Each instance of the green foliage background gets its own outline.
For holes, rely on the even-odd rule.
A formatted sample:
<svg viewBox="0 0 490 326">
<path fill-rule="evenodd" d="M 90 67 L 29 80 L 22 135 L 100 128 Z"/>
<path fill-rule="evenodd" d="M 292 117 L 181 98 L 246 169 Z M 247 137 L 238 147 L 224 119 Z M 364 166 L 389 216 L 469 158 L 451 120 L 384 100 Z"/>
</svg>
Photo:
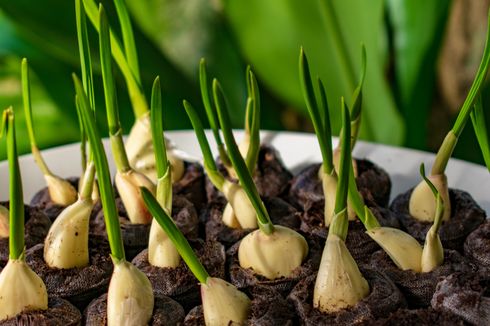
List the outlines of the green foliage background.
<svg viewBox="0 0 490 326">
<path fill-rule="evenodd" d="M 364 93 L 363 119 L 361 139 L 434 151 L 441 139 L 430 139 L 428 125 L 436 95 L 436 69 L 452 4 L 452 0 L 312 0 L 308 1 L 294 0 L 149 0 L 145 1 L 127 0 L 133 21 L 144 88 L 149 95 L 153 78 L 160 74 L 164 91 L 165 129 L 191 128 L 180 103 L 185 97 L 200 109 L 198 74 L 199 58 L 206 57 L 209 74 L 218 77 L 224 87 L 233 110 L 233 122 L 236 127 L 242 127 L 246 93 L 245 68 L 249 63 L 258 76 L 262 100 L 262 129 L 311 130 L 299 85 L 298 58 L 300 46 L 304 46 L 313 69 L 326 84 L 336 134 L 340 123 L 340 97 L 345 96 L 349 105 L 351 94 L 359 77 L 361 44 L 365 44 L 367 52 L 367 72 Z M 29 147 L 23 119 L 20 86 L 20 58 L 28 57 L 32 71 L 34 120 L 39 144 L 42 148 L 77 141 L 79 136 L 74 100 L 74 94 L 70 74 L 79 70 L 79 63 L 75 25 L 74 1 L 66 0 L 0 0 L 0 107 L 12 105 L 18 114 L 18 130 L 22 152 L 29 152 Z M 468 127 L 456 152 L 456 156 L 481 163 L 482 159 L 472 131 Z M 122 123 L 124 130 L 128 131 L 134 119 L 122 77 L 117 71 Z M 96 61 L 95 86 L 99 125 L 105 126 L 100 70 Z M 112 1 L 104 0 L 113 29 L 120 33 Z M 93 58 L 98 58 L 96 34 L 90 25 Z M 445 124 L 441 124 L 440 138 L 444 135 L 454 117 L 450 116 Z M 0 160 L 5 158 L 5 144 L 0 143 Z M 482 51 L 484 39 L 482 35 L 480 47 L 474 50 Z"/>
</svg>

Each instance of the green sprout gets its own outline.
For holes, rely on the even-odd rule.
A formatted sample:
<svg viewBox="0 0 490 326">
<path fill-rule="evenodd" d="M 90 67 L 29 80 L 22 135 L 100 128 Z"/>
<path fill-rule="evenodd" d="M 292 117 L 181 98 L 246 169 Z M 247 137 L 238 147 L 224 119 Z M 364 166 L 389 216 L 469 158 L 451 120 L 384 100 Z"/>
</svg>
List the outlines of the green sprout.
<svg viewBox="0 0 490 326">
<path fill-rule="evenodd" d="M 111 182 L 111 178 L 107 160 L 99 132 L 96 126 L 95 118 L 88 99 L 83 89 L 82 84 L 77 76 L 73 74 L 73 78 L 76 92 L 82 115 L 83 124 L 85 128 L 93 154 L 98 177 L 101 199 L 106 227 L 108 237 L 112 255 L 115 262 L 125 260 L 125 256 L 119 221 L 119 217 L 115 202 L 114 191 Z"/>
<path fill-rule="evenodd" d="M 256 211 L 259 228 L 266 234 L 270 234 L 274 232 L 274 226 L 271 221 L 268 213 L 259 195 L 256 187 L 253 181 L 252 177 L 233 137 L 228 109 L 225 97 L 221 87 L 218 81 L 214 78 L 213 83 L 213 94 L 220 124 L 228 151 L 229 157 L 234 167 L 240 182 L 240 184 L 243 188 Z"/>
<path fill-rule="evenodd" d="M 7 139 L 7 152 L 9 167 L 9 196 L 10 200 L 9 211 L 9 258 L 15 260 L 23 258 L 25 244 L 24 239 L 24 224 L 25 218 L 22 183 L 18 158 L 15 129 L 15 124 L 14 113 L 11 106 L 3 111 L 2 120 L 2 124 L 0 130 L 0 135 L 3 139 L 5 135 Z"/>
</svg>

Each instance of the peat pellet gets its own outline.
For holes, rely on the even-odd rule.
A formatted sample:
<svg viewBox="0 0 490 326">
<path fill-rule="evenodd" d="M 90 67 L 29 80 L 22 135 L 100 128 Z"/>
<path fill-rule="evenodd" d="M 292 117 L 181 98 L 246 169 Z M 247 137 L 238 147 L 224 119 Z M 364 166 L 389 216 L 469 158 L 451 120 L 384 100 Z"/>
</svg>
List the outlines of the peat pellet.
<svg viewBox="0 0 490 326">
<path fill-rule="evenodd" d="M 294 309 L 290 303 L 278 293 L 269 288 L 257 287 L 248 296 L 252 298 L 248 318 L 244 321 L 243 325 L 265 326 L 273 326 L 277 325 L 292 326 L 295 320 Z M 200 326 L 205 324 L 203 309 L 201 305 L 199 305 L 192 309 L 187 315 L 184 321 L 185 326 Z"/>
<path fill-rule="evenodd" d="M 440 278 L 451 274 L 457 271 L 471 273 L 475 272 L 475 267 L 469 263 L 463 256 L 456 251 L 452 250 L 444 250 L 444 260 L 442 265 L 430 272 L 422 273 L 417 273 L 412 270 L 401 270 L 395 265 L 385 251 L 379 250 L 372 255 L 370 262 L 371 267 L 383 272 L 394 282 L 405 296 L 410 308 L 424 308 L 429 306 L 437 284 Z"/>
<path fill-rule="evenodd" d="M 479 267 L 480 273 L 490 278 L 490 222 L 488 221 L 483 223 L 468 236 L 464 244 L 464 253 L 466 257 L 467 257 Z"/>
<path fill-rule="evenodd" d="M 384 317 L 400 308 L 406 307 L 406 303 L 402 294 L 389 278 L 384 274 L 374 270 L 361 268 L 361 272 L 368 282 L 370 289 L 369 295 L 360 301 L 354 306 L 342 310 L 335 313 L 324 313 L 317 309 L 313 305 L 313 294 L 316 277 L 316 275 L 311 275 L 300 281 L 288 296 L 288 299 L 293 303 L 301 325 L 317 326 L 318 325 L 354 325 L 371 324 L 378 319 Z"/>
<path fill-rule="evenodd" d="M 44 244 L 39 244 L 26 251 L 26 261 L 31 268 L 41 277 L 45 284 L 50 297 L 59 297 L 69 301 L 82 311 L 90 301 L 99 296 L 107 290 L 113 270 L 113 264 L 110 255 L 110 250 L 108 242 L 104 237 L 93 235 L 89 237 L 89 265 L 84 267 L 79 267 L 68 269 L 51 268 L 44 262 Z"/>
<path fill-rule="evenodd" d="M 469 234 L 485 221 L 486 217 L 486 213 L 474 200 L 469 193 L 456 189 L 449 189 L 449 193 L 451 204 L 451 216 L 449 221 L 443 221 L 439 231 L 439 235 L 444 248 L 456 250 L 462 253 L 464 241 Z M 413 189 L 410 190 L 396 197 L 393 201 L 390 208 L 400 220 L 403 229 L 416 238 L 419 242 L 424 243 L 426 234 L 432 223 L 420 221 L 409 215 L 409 201 Z"/>
<path fill-rule="evenodd" d="M 155 299 L 152 319 L 150 320 L 149 325 L 158 326 L 173 326 L 182 325 L 185 315 L 184 310 L 180 304 L 168 297 L 159 297 Z M 103 326 L 107 325 L 107 294 L 104 294 L 98 298 L 93 300 L 88 306 L 84 312 L 85 325 L 90 326 Z"/>
<path fill-rule="evenodd" d="M 66 207 L 53 202 L 49 193 L 48 187 L 45 187 L 35 193 L 29 204 L 40 209 L 49 217 L 51 221 L 54 221 L 57 217 Z M 65 179 L 67 181 L 76 189 L 78 189 L 79 177 L 70 177 Z"/>
<path fill-rule="evenodd" d="M 51 226 L 51 221 L 45 213 L 38 208 L 28 205 L 24 205 L 24 214 L 25 218 L 24 235 L 26 249 L 43 242 Z M 0 238 L 0 267 L 5 266 L 9 258 L 9 238 Z M 0 202 L 1 205 L 9 209 L 9 202 Z"/>
<path fill-rule="evenodd" d="M 150 265 L 148 261 L 148 250 L 144 250 L 133 259 L 133 264 L 146 274 L 152 284 L 153 290 L 156 297 L 168 296 L 180 303 L 184 308 L 187 311 L 200 303 L 200 290 L 198 282 L 185 263 L 181 261 L 179 266 L 175 268 L 162 268 Z M 205 242 L 201 240 L 189 241 L 195 251 L 197 256 L 208 272 L 210 276 L 224 278 L 225 276 L 225 253 L 224 248 L 219 242 L 213 241 Z"/>
<path fill-rule="evenodd" d="M 303 208 L 304 211 L 313 214 L 323 215 L 324 203 L 324 197 L 322 183 L 318 175 L 318 171 L 321 165 L 320 163 L 315 163 L 307 166 L 292 179 L 288 197 L 295 204 Z M 372 162 L 366 159 L 356 159 L 358 175 L 356 179 L 356 183 L 359 190 L 363 196 L 370 196 L 378 206 L 384 207 L 388 206 L 391 189 L 391 181 L 387 172 Z"/>
<path fill-rule="evenodd" d="M 431 304 L 433 308 L 443 313 L 451 313 L 456 315 L 468 322 L 474 325 L 490 325 L 490 277 L 483 276 L 475 273 L 455 273 L 440 281 L 437 285 Z"/>
<path fill-rule="evenodd" d="M 380 319 L 369 324 L 373 326 L 411 326 L 415 325 L 420 326 L 432 326 L 436 325 L 453 326 L 462 326 L 467 325 L 463 319 L 451 313 L 437 311 L 429 307 L 430 308 L 410 309 L 403 308 L 391 313 L 388 317 Z"/>
<path fill-rule="evenodd" d="M 257 167 L 254 172 L 253 179 L 260 196 L 265 197 L 279 197 L 287 192 L 290 180 L 293 178 L 292 174 L 284 165 L 278 151 L 270 145 L 262 144 L 260 147 L 258 155 Z M 206 183 L 207 197 L 209 202 L 214 202 L 222 200 L 223 196 L 212 184 L 208 178 L 206 178 Z M 217 160 L 217 165 L 220 172 L 229 180 L 236 182 L 236 179 L 231 177 L 219 158 Z"/>
<path fill-rule="evenodd" d="M 82 315 L 78 309 L 67 301 L 60 298 L 49 298 L 48 303 L 48 310 L 37 310 L 25 312 L 6 320 L 0 321 L 0 325 L 5 326 L 34 325 L 57 326 L 75 326 L 82 325 Z"/>
<path fill-rule="evenodd" d="M 173 183 L 173 192 L 174 196 L 183 196 L 193 204 L 199 210 L 203 208 L 207 203 L 206 191 L 205 186 L 205 176 L 203 167 L 199 164 L 194 162 L 190 162 L 184 161 L 184 167 L 185 169 L 184 174 L 180 180 Z"/>
</svg>

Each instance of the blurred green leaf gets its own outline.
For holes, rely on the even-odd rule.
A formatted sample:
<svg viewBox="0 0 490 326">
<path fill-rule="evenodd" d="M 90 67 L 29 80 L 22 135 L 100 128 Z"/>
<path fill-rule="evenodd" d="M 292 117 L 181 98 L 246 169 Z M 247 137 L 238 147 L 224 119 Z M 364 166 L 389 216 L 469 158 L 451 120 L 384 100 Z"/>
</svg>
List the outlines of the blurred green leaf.
<svg viewBox="0 0 490 326">
<path fill-rule="evenodd" d="M 484 161 L 489 171 L 490 171 L 490 148 L 487 130 L 485 122 L 485 118 L 483 109 L 481 96 L 479 96 L 475 104 L 475 106 L 471 114 L 471 118 L 474 131 L 481 149 Z"/>
<path fill-rule="evenodd" d="M 235 126 L 243 127 L 243 118 L 245 111 L 246 98 L 245 67 L 234 45 L 227 29 L 220 16 L 219 9 L 215 7 L 218 2 L 202 0 L 153 0 L 149 1 L 128 1 L 127 3 L 137 23 L 148 38 L 191 80 L 197 81 L 197 77 L 200 57 L 206 57 L 210 78 L 217 77 L 220 81 L 224 88 L 233 111 L 232 118 Z M 201 107 L 201 102 L 193 103 Z"/>
<path fill-rule="evenodd" d="M 326 30 L 328 24 L 325 20 L 322 1 L 308 2 L 278 0 L 262 1 L 255 0 L 245 1 L 229 1 L 225 2 L 225 13 L 244 55 L 252 64 L 258 76 L 272 92 L 292 103 L 306 113 L 299 85 L 299 77 L 297 69 L 297 58 L 300 46 L 304 46 L 310 58 L 312 71 L 316 71 L 325 82 L 333 115 L 332 121 L 337 132 L 340 127 L 340 97 L 345 96 L 349 104 L 360 70 L 360 44 L 365 43 L 367 52 L 367 66 L 364 103 L 365 107 L 360 137 L 387 143 L 401 144 L 404 138 L 404 126 L 384 77 L 384 60 L 386 53 L 378 46 L 383 40 L 382 30 L 383 26 L 383 1 L 337 0 L 332 1 L 340 28 L 340 37 L 344 42 L 346 50 L 346 57 L 340 59 L 334 50 L 335 46 L 331 34 L 339 31 Z M 341 67 L 343 60 L 352 68 Z M 343 73 L 350 70 L 354 76 L 349 76 Z"/>
<path fill-rule="evenodd" d="M 392 30 L 394 53 L 395 76 L 400 109 L 407 125 L 407 136 L 405 145 L 418 148 L 425 148 L 427 144 L 427 129 L 424 125 L 428 120 L 435 89 L 436 65 L 440 47 L 444 37 L 444 32 L 451 0 L 428 1 L 424 0 L 387 0 L 388 12 Z"/>
</svg>

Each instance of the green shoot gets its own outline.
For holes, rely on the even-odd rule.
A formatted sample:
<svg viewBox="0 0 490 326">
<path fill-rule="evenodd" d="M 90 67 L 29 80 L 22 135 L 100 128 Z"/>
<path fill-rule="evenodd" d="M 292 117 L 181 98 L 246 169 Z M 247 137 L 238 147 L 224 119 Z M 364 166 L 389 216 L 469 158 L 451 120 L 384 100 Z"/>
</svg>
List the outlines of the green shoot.
<svg viewBox="0 0 490 326">
<path fill-rule="evenodd" d="M 185 238 L 181 232 L 176 226 L 172 220 L 165 211 L 158 203 L 151 193 L 148 189 L 142 187 L 141 190 L 143 199 L 148 209 L 162 228 L 166 233 L 191 271 L 201 284 L 206 284 L 209 275 L 204 267 L 201 263 Z"/>
<path fill-rule="evenodd" d="M 137 82 L 141 84 L 137 52 L 130 19 L 128 11 L 124 0 L 116 0 L 114 1 L 119 21 L 120 21 L 123 40 L 125 51 L 126 56 L 128 64 Z"/>
<path fill-rule="evenodd" d="M 190 103 L 185 100 L 184 99 L 183 104 L 187 114 L 188 115 L 194 130 L 203 155 L 204 163 L 204 167 L 210 179 L 214 185 L 221 191 L 222 191 L 223 186 L 225 179 L 218 170 L 216 165 L 207 139 L 205 134 L 204 129 L 198 115 Z"/>
<path fill-rule="evenodd" d="M 9 195 L 10 199 L 9 214 L 9 259 L 23 259 L 24 247 L 24 219 L 25 221 L 22 183 L 18 159 L 15 130 L 15 124 L 14 113 L 11 106 L 3 111 L 2 119 L 2 123 L 0 131 L 0 136 L 2 137 L 6 136 L 7 140 L 7 153 L 9 165 Z"/>
<path fill-rule="evenodd" d="M 79 104 L 75 95 L 75 105 L 77 112 L 78 121 L 80 130 L 80 142 L 81 162 L 82 170 L 84 173 L 87 165 L 87 149 L 86 144 L 87 140 L 86 138 L 86 134 L 84 130 L 83 125 Z"/>
<path fill-rule="evenodd" d="M 245 131 L 249 140 L 249 145 L 245 161 L 250 174 L 254 174 L 253 173 L 257 164 L 260 147 L 260 97 L 258 85 L 255 76 L 249 66 L 247 69 L 247 84 L 248 94 L 247 107 L 245 119 Z"/>
<path fill-rule="evenodd" d="M 350 125 L 350 117 L 349 112 L 344 102 L 343 96 L 341 99 L 342 121 L 342 128 L 341 139 L 343 139 L 341 150 L 339 176 L 336 194 L 334 213 L 334 217 L 329 229 L 329 233 L 335 234 L 345 241 L 348 229 L 347 206 L 348 186 L 350 170 L 350 165 L 352 165 L 351 158 L 351 151 L 350 142 L 344 140 L 349 138 L 351 134 Z"/>
<path fill-rule="evenodd" d="M 227 103 L 220 85 L 218 81 L 214 78 L 213 83 L 213 94 L 219 120 L 230 159 L 236 172 L 241 185 L 245 191 L 250 201 L 256 210 L 259 227 L 264 234 L 270 234 L 274 231 L 274 227 L 271 221 L 268 213 L 259 195 L 250 173 L 240 152 L 232 134 L 231 123 L 228 110 Z"/>
<path fill-rule="evenodd" d="M 34 131 L 32 113 L 31 100 L 30 91 L 29 70 L 27 58 L 23 58 L 21 66 L 22 84 L 22 93 L 25 115 L 26 122 L 30 144 L 31 144 L 31 150 L 35 160 L 41 171 L 45 175 L 53 175 L 42 157 L 42 156 L 37 145 Z"/>
<path fill-rule="evenodd" d="M 433 183 L 426 177 L 424 164 L 422 163 L 420 167 L 420 174 L 431 190 L 434 195 L 436 199 L 436 210 L 434 220 L 434 226 L 436 231 L 436 233 L 439 228 L 442 222 L 443 211 L 444 209 L 444 205 L 443 201 L 439 192 Z"/>
<path fill-rule="evenodd" d="M 357 140 L 360 128 L 361 123 L 362 101 L 362 90 L 365 78 L 366 70 L 366 52 L 364 44 L 362 44 L 361 49 L 361 74 L 358 86 L 356 88 L 353 93 L 352 101 L 351 120 L 351 148 L 353 149 Z"/>
<path fill-rule="evenodd" d="M 326 99 L 326 93 L 323 87 L 320 87 L 322 108 L 324 112 L 324 119 L 322 121 L 320 111 L 316 100 L 308 63 L 306 55 L 302 47 L 300 53 L 299 64 L 300 78 L 302 90 L 305 98 L 307 108 L 315 130 L 321 151 L 323 163 L 322 166 L 325 174 L 331 174 L 334 169 L 331 139 L 331 133 L 330 124 L 322 123 L 325 122 L 329 122 L 329 114 L 328 105 Z M 319 84 L 323 86 L 320 80 Z"/>
<path fill-rule="evenodd" d="M 114 192 L 111 181 L 111 177 L 105 153 L 99 132 L 96 126 L 95 118 L 90 107 L 89 101 L 83 89 L 83 87 L 78 77 L 73 73 L 73 78 L 78 101 L 79 102 L 84 125 L 94 157 L 94 162 L 97 170 L 100 193 L 107 233 L 111 249 L 113 259 L 117 262 L 125 259 L 124 249 L 119 222 L 119 217 L 115 202 Z"/>
<path fill-rule="evenodd" d="M 122 138 L 122 131 L 119 120 L 118 111 L 117 100 L 112 68 L 109 31 L 109 27 L 105 11 L 102 5 L 100 5 L 99 12 L 99 24 L 100 28 L 99 37 L 100 52 L 102 72 L 105 99 L 112 150 L 118 171 L 122 172 L 126 172 L 131 169 Z"/>
<path fill-rule="evenodd" d="M 160 79 L 158 75 L 154 81 L 152 89 L 151 102 L 151 125 L 153 145 L 156 161 L 155 159 L 158 180 L 157 187 L 157 198 L 160 204 L 164 207 L 166 211 L 170 213 L 172 208 L 172 189 L 171 166 L 166 153 L 166 147 L 163 132 L 163 120 Z"/>
<path fill-rule="evenodd" d="M 488 170 L 490 171 L 490 145 L 488 140 L 488 136 L 487 129 L 485 123 L 485 118 L 482 105 L 481 94 L 475 103 L 475 107 L 471 114 L 471 118 L 476 137 L 480 146 L 484 160 Z"/>
<path fill-rule="evenodd" d="M 474 107 L 478 96 L 480 93 L 486 77 L 490 61 L 490 9 L 488 13 L 486 40 L 483 55 L 479 67 L 468 94 L 464 102 L 453 127 L 448 133 L 437 153 L 435 161 L 432 167 L 431 175 L 444 174 L 445 169 L 459 138 Z"/>
<path fill-rule="evenodd" d="M 223 142 L 220 135 L 219 130 L 218 119 L 216 111 L 210 99 L 208 82 L 205 59 L 201 57 L 200 64 L 199 74 L 200 80 L 200 86 L 202 99 L 209 123 L 218 148 L 219 154 L 221 160 L 225 166 L 230 166 L 230 162 Z"/>
<path fill-rule="evenodd" d="M 128 89 L 130 98 L 136 118 L 138 118 L 149 112 L 148 104 L 138 78 L 135 77 L 121 47 L 120 42 L 111 30 L 110 32 L 110 40 L 112 56 L 113 56 L 125 79 Z M 83 0 L 85 11 L 87 16 L 97 31 L 100 33 L 99 14 L 95 0 Z"/>
</svg>

